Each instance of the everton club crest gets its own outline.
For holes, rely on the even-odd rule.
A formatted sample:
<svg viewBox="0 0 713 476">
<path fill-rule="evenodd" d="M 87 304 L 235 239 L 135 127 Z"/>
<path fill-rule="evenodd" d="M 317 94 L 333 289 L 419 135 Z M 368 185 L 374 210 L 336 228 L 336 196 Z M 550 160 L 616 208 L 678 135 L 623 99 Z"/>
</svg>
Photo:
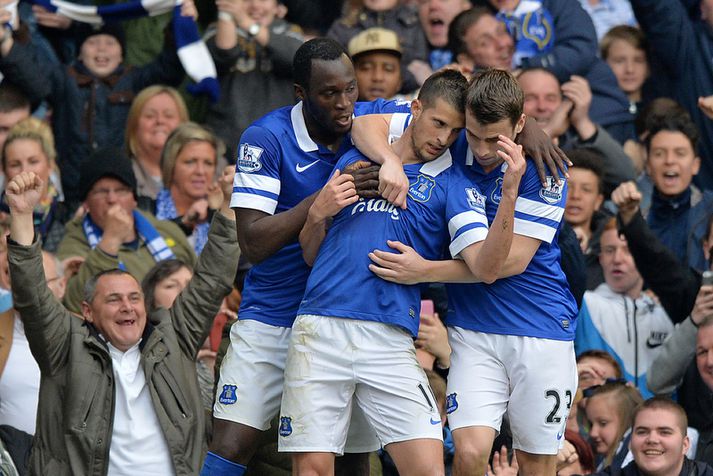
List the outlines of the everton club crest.
<svg viewBox="0 0 713 476">
<path fill-rule="evenodd" d="M 280 417 L 280 421 L 279 432 L 280 436 L 285 437 L 289 436 L 292 432 L 291 420 L 293 420 L 289 417 L 282 416 Z"/>
<path fill-rule="evenodd" d="M 457 396 L 456 392 L 451 394 L 447 395 L 446 400 L 446 410 L 448 414 L 449 414 L 453 413 L 458 407 Z"/>
<path fill-rule="evenodd" d="M 429 200 L 431 196 L 433 188 L 435 187 L 435 181 L 431 178 L 424 175 L 419 175 L 416 179 L 416 181 L 410 184 L 409 192 L 408 192 L 412 199 L 418 202 L 425 202 Z"/>
<path fill-rule="evenodd" d="M 227 384 L 223 386 L 223 389 L 219 397 L 219 403 L 226 405 L 233 404 L 237 402 L 237 397 L 236 393 L 237 387 L 236 385 L 229 385 Z"/>
</svg>

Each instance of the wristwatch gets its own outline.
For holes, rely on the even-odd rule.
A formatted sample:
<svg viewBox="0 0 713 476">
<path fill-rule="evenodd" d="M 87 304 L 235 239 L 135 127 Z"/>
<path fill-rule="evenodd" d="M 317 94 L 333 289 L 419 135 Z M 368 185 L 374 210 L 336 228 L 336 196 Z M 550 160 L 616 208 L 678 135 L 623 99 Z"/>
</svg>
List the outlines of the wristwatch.
<svg viewBox="0 0 713 476">
<path fill-rule="evenodd" d="M 255 37 L 259 33 L 261 29 L 261 25 L 258 23 L 254 23 L 249 27 L 247 31 L 249 36 L 251 37 Z"/>
</svg>

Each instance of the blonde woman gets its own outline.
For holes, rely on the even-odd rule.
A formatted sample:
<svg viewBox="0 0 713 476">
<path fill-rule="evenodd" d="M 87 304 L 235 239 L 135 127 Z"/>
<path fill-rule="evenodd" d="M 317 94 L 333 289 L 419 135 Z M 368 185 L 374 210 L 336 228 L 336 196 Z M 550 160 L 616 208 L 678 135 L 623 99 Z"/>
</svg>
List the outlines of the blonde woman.
<svg viewBox="0 0 713 476">
<path fill-rule="evenodd" d="M 185 103 L 177 90 L 171 87 L 162 85 L 155 85 L 143 89 L 134 99 L 128 114 L 125 135 L 126 144 L 130 158 L 132 159 L 134 174 L 137 180 L 137 193 L 139 197 L 147 197 L 155 200 L 162 185 L 161 162 L 161 153 L 168 137 L 178 125 L 188 121 L 189 117 Z"/>
<path fill-rule="evenodd" d="M 63 201 L 63 197 L 59 185 L 59 175 L 56 163 L 56 155 L 54 138 L 49 125 L 38 119 L 31 117 L 21 121 L 11 128 L 2 149 L 2 170 L 8 182 L 22 172 L 34 172 L 42 179 L 44 187 L 40 201 L 35 209 L 34 216 L 35 231 L 42 239 L 43 250 L 55 252 L 64 234 L 64 224 L 71 219 L 70 211 Z M 5 203 L 4 192 L 0 207 L 5 213 L 9 212 Z"/>
<path fill-rule="evenodd" d="M 215 210 L 219 208 L 222 198 L 221 190 L 214 181 L 219 159 L 225 152 L 225 144 L 210 131 L 195 123 L 188 122 L 178 126 L 167 139 L 161 156 L 161 168 L 163 188 L 157 194 L 154 212 L 157 218 L 173 220 L 183 229 L 196 254 L 200 253 L 206 242 L 210 220 Z"/>
</svg>

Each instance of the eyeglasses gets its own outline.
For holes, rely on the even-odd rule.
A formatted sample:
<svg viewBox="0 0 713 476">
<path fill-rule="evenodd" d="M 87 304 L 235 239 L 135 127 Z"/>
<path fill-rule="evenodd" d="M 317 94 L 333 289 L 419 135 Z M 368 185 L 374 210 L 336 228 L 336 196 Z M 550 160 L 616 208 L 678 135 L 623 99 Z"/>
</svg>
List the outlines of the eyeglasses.
<svg viewBox="0 0 713 476">
<path fill-rule="evenodd" d="M 594 385 L 582 391 L 583 398 L 588 398 L 592 396 L 602 385 Z M 610 384 L 614 384 L 627 385 L 628 381 L 623 378 L 607 378 L 603 385 Z"/>
<path fill-rule="evenodd" d="M 112 193 L 118 197 L 122 198 L 127 196 L 132 192 L 131 188 L 127 187 L 120 187 L 112 189 L 104 188 L 100 188 L 92 190 L 89 194 L 95 197 L 106 198 Z"/>
</svg>

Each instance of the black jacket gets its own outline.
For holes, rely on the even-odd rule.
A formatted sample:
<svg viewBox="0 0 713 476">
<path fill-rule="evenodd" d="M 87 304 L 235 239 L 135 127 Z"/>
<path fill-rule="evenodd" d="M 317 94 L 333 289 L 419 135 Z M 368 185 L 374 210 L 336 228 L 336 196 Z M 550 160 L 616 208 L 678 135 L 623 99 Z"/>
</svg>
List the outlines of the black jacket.
<svg viewBox="0 0 713 476">
<path fill-rule="evenodd" d="M 640 214 L 636 214 L 629 224 L 624 227 L 618 215 L 619 230 L 625 237 L 637 268 L 647 285 L 658 297 L 662 305 L 673 322 L 678 323 L 686 319 L 694 307 L 695 300 L 701 285 L 701 274 L 695 270 L 681 263 L 674 253 L 661 243 Z"/>
<path fill-rule="evenodd" d="M 678 476 L 713 476 L 713 468 L 704 462 L 692 461 L 685 458 L 683 467 Z M 603 471 L 597 473 L 593 476 L 642 476 L 635 461 L 633 461 L 623 468 L 614 470 L 607 468 Z"/>
</svg>

